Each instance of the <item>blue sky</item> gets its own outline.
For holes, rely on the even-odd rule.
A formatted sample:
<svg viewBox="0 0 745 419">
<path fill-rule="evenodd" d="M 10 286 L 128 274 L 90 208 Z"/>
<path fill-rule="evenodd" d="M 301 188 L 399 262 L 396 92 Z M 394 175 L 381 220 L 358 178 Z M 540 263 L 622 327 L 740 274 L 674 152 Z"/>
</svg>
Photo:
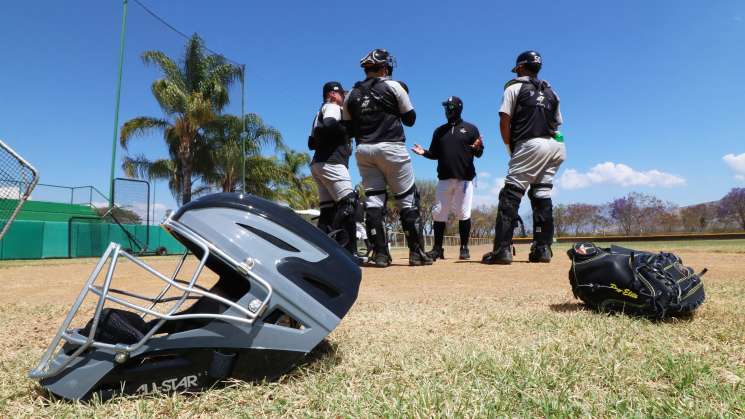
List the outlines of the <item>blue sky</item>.
<svg viewBox="0 0 745 419">
<path fill-rule="evenodd" d="M 433 129 L 444 121 L 440 102 L 449 95 L 459 95 L 465 102 L 464 118 L 479 126 L 486 143 L 485 157 L 477 161 L 478 180 L 477 203 L 494 203 L 508 160 L 498 135 L 497 111 L 504 82 L 509 79 L 516 54 L 527 49 L 539 49 L 545 61 L 541 76 L 552 83 L 561 96 L 569 158 L 558 175 L 556 201 L 602 203 L 633 190 L 650 193 L 682 205 L 717 199 L 745 181 L 745 83 L 741 82 L 745 59 L 745 4 L 741 1 L 626 1 L 622 2 L 570 1 L 535 1 L 531 3 L 484 1 L 436 2 L 431 1 L 327 2 L 167 1 L 140 0 L 185 33 L 198 32 L 214 50 L 247 65 L 247 108 L 281 130 L 290 147 L 304 149 L 311 120 L 319 104 L 321 85 L 328 80 L 340 80 L 347 88 L 362 76 L 357 62 L 370 48 L 385 47 L 399 59 L 395 76 L 408 84 L 418 115 L 417 126 L 407 130 L 408 142 L 428 145 Z M 121 1 L 36 2 L 4 1 L 0 9 L 0 37 L 5 58 L 0 67 L 0 136 L 38 167 L 45 183 L 95 186 L 106 192 L 109 169 L 121 5 Z M 130 2 L 120 122 L 138 115 L 162 115 L 148 88 L 158 73 L 140 63 L 140 52 L 154 48 L 178 57 L 184 41 Z M 138 139 L 129 151 L 157 157 L 166 153 L 160 137 Z M 415 168 L 417 179 L 435 178 L 435 163 L 416 157 Z M 156 186 L 158 202 L 169 207 L 175 205 L 162 184 Z M 230 111 L 239 111 L 239 90 L 235 87 Z"/>
</svg>

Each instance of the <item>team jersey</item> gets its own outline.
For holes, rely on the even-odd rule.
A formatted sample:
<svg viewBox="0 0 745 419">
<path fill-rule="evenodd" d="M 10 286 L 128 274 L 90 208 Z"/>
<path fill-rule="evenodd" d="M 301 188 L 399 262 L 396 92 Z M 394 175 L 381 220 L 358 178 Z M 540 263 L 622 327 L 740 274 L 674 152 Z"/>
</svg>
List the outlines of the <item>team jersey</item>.
<svg viewBox="0 0 745 419">
<path fill-rule="evenodd" d="M 315 139 L 315 151 L 312 162 L 314 163 L 319 162 L 334 164 L 342 164 L 348 167 L 350 155 L 352 151 L 351 147 L 351 143 L 345 131 L 341 126 L 336 130 L 323 129 L 323 120 L 327 118 L 333 118 L 341 123 L 342 117 L 342 107 L 333 103 L 325 103 L 316 115 L 311 130 L 310 136 Z"/>
<path fill-rule="evenodd" d="M 356 138 L 358 144 L 367 143 L 390 142 L 405 142 L 405 136 L 401 116 L 413 110 L 410 98 L 405 88 L 398 82 L 385 77 L 375 77 L 356 83 L 354 87 L 345 98 L 343 118 L 351 122 L 352 135 Z"/>
<path fill-rule="evenodd" d="M 563 122 L 559 107 L 559 97 L 553 90 L 548 82 L 528 77 L 519 77 L 507 83 L 499 112 L 511 116 L 510 138 L 512 149 L 519 142 L 538 137 L 552 137 Z"/>
<path fill-rule="evenodd" d="M 475 149 L 470 146 L 480 137 L 478 127 L 461 119 L 453 123 L 447 123 L 439 127 L 434 131 L 431 144 L 424 156 L 438 161 L 437 170 L 439 180 L 449 179 L 472 180 L 475 176 L 474 157 L 480 157 L 483 153 L 483 145 Z"/>
</svg>

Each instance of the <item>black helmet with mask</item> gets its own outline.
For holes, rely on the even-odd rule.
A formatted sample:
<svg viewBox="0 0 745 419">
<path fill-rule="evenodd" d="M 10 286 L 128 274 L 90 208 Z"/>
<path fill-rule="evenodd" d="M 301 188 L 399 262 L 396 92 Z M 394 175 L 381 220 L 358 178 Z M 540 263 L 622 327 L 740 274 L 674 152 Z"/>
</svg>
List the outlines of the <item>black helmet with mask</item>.
<svg viewBox="0 0 745 419">
<path fill-rule="evenodd" d="M 371 51 L 364 57 L 360 61 L 360 66 L 365 69 L 374 69 L 381 66 L 385 66 L 388 71 L 388 75 L 392 77 L 393 70 L 396 66 L 396 60 L 386 49 L 375 49 Z"/>
</svg>

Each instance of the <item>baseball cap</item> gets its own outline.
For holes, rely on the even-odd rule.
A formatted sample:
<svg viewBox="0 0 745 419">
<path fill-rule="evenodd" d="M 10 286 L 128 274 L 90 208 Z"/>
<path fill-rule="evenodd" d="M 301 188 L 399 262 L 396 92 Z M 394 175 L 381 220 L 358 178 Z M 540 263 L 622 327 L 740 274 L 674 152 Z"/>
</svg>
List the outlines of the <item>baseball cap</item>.
<svg viewBox="0 0 745 419">
<path fill-rule="evenodd" d="M 336 92 L 344 93 L 344 90 L 342 86 L 339 82 L 334 81 L 330 81 L 330 82 L 325 83 L 323 87 L 323 93 L 322 97 L 325 98 L 327 94 L 333 91 L 338 91 Z"/>
<path fill-rule="evenodd" d="M 459 97 L 455 96 L 451 96 L 446 99 L 446 100 L 442 102 L 442 106 L 447 107 L 452 107 L 459 108 L 459 109 L 463 107 L 463 103 L 461 99 Z"/>
</svg>

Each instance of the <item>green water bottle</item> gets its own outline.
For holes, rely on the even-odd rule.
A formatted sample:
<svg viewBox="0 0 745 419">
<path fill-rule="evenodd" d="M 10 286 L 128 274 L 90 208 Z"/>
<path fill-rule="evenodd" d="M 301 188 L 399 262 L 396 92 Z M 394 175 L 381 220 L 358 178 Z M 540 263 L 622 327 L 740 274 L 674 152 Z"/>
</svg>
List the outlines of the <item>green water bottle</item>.
<svg viewBox="0 0 745 419">
<path fill-rule="evenodd" d="M 559 131 L 557 131 L 554 136 L 553 139 L 558 142 L 560 143 L 564 143 L 564 138 L 563 134 Z"/>
</svg>

